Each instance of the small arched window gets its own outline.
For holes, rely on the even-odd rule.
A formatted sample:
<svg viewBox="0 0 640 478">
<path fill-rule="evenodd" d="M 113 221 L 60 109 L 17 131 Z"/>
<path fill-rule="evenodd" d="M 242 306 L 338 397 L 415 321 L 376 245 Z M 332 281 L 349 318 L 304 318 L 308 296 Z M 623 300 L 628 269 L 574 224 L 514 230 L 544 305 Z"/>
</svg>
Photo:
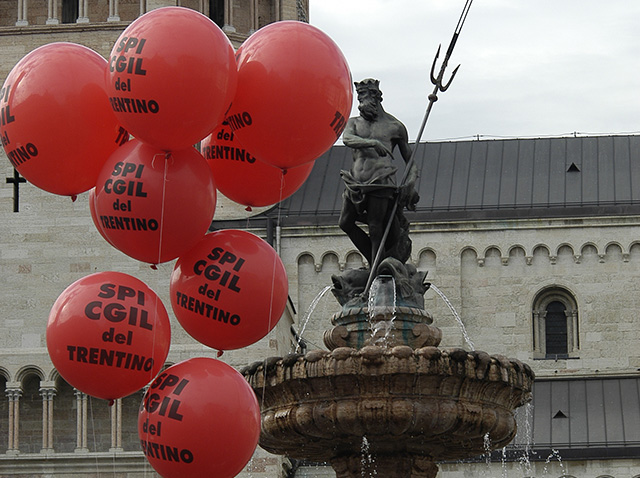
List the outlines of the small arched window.
<svg viewBox="0 0 640 478">
<path fill-rule="evenodd" d="M 554 359 L 576 357 L 579 348 L 578 331 L 578 312 L 577 303 L 573 295 L 566 289 L 559 287 L 552 287 L 540 291 L 534 300 L 532 311 L 533 315 L 533 335 L 534 357 L 540 358 Z"/>
<path fill-rule="evenodd" d="M 545 333 L 546 351 L 547 355 L 563 355 L 568 353 L 568 347 L 567 334 L 568 330 L 567 323 L 566 308 L 565 304 L 556 300 L 551 302 L 546 306 L 545 315 Z"/>
<path fill-rule="evenodd" d="M 62 0 L 62 23 L 76 23 L 79 16 L 79 5 L 78 0 Z"/>
<path fill-rule="evenodd" d="M 209 0 L 209 16 L 220 28 L 224 28 L 224 10 L 225 0 Z"/>
</svg>

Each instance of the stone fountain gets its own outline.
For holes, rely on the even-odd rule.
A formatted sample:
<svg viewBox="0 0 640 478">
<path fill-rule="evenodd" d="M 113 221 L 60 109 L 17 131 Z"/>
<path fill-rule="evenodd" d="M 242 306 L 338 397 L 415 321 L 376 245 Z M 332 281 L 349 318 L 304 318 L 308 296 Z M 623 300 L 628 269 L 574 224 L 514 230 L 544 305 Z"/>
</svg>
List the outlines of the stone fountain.
<svg viewBox="0 0 640 478">
<path fill-rule="evenodd" d="M 372 265 L 375 249 L 384 248 L 384 258 L 374 270 L 376 279 L 371 283 L 368 269 L 350 270 L 333 278 L 333 293 L 342 307 L 331 319 L 333 327 L 325 332 L 324 342 L 328 349 L 265 359 L 241 370 L 261 403 L 262 424 L 260 446 L 270 452 L 294 459 L 330 463 L 339 478 L 374 476 L 389 478 L 433 478 L 438 474 L 438 461 L 467 459 L 506 446 L 516 435 L 515 409 L 530 401 L 534 375 L 530 367 L 517 360 L 461 348 L 440 348 L 442 333 L 424 307 L 424 294 L 429 287 L 425 274 L 407 262 L 410 250 L 408 224 L 402 215 L 402 207 L 392 213 L 368 210 L 371 244 L 363 244 L 362 235 L 353 231 L 355 220 L 366 220 L 354 205 L 358 198 L 357 183 L 367 179 L 355 177 L 363 161 L 371 160 L 384 169 L 389 166 L 382 160 L 397 144 L 411 169 L 410 150 L 396 135 L 399 122 L 383 111 L 379 94 L 376 117 L 366 119 L 365 108 L 361 108 L 361 117 L 349 119 L 343 137 L 344 143 L 354 149 L 354 170 L 343 173 L 347 192 L 340 225 Z M 374 236 L 373 218 L 394 216 L 393 244 L 387 245 Z M 379 91 L 377 80 L 365 80 L 355 85 L 362 105 L 369 93 Z M 411 208 L 415 178 L 410 170 L 402 205 Z M 362 127 L 362 120 L 379 124 L 377 128 Z M 380 188 L 390 188 L 385 182 Z"/>
<path fill-rule="evenodd" d="M 393 316 L 390 305 L 387 311 L 377 311 L 373 320 L 367 306 L 344 308 L 332 318 L 333 328 L 326 331 L 324 341 L 329 350 L 319 350 L 268 359 L 248 367 L 242 372 L 256 393 L 262 406 L 262 428 L 260 444 L 267 451 L 296 459 L 330 463 L 339 478 L 370 476 L 374 468 L 377 476 L 392 478 L 434 478 L 438 472 L 437 462 L 475 457 L 494 449 L 505 447 L 516 434 L 515 409 L 530 400 L 534 374 L 526 364 L 501 356 L 455 348 L 439 348 L 441 333 L 428 313 L 416 306 L 398 305 Z M 386 322 L 384 337 L 371 329 L 381 322 Z M 364 451 L 372 460 L 364 459 Z"/>
</svg>

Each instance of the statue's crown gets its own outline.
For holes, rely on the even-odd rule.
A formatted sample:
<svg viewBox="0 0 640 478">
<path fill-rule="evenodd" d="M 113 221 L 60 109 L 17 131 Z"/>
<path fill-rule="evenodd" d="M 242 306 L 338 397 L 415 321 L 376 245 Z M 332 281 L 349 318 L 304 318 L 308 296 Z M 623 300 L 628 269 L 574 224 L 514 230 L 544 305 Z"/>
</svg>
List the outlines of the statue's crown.
<svg viewBox="0 0 640 478">
<path fill-rule="evenodd" d="M 380 81 L 376 79 L 371 78 L 367 78 L 359 82 L 354 82 L 354 84 L 356 88 L 356 90 L 363 88 L 369 89 L 370 88 L 374 88 L 378 90 L 379 90 L 379 85 Z"/>
</svg>

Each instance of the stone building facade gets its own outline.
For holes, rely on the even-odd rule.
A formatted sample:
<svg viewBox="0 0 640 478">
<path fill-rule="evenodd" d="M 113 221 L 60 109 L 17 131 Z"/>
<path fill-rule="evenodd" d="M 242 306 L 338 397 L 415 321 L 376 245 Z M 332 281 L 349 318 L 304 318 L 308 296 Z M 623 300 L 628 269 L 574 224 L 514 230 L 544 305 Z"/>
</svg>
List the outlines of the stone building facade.
<svg viewBox="0 0 640 478">
<path fill-rule="evenodd" d="M 529 364 L 538 376 L 533 406 L 521 411 L 520 432 L 514 447 L 471 464 L 442 463 L 440 477 L 455 478 L 475 476 L 609 478 L 640 477 L 640 328 L 637 272 L 640 258 L 640 137 L 628 136 L 441 143 L 418 146 L 421 200 L 417 212 L 411 216 L 413 251 L 410 259 L 435 287 L 426 293 L 425 304 L 443 334 L 443 347 L 464 347 L 515 358 Z M 162 264 L 155 270 L 120 253 L 102 239 L 90 218 L 87 193 L 75 200 L 46 193 L 29 184 L 0 181 L 0 476 L 91 476 L 148 477 L 154 474 L 141 452 L 135 426 L 141 392 L 118 400 L 113 406 L 75 390 L 55 371 L 46 351 L 45 326 L 52 303 L 70 283 L 93 272 L 113 270 L 131 274 L 145 282 L 167 302 L 172 263 Z M 339 306 L 328 290 L 333 274 L 363 265 L 363 259 L 337 225 L 342 185 L 337 172 L 349 166 L 350 154 L 338 145 L 318 160 L 309 181 L 292 197 L 273 209 L 249 212 L 220 199 L 212 229 L 243 228 L 269 240 L 279 253 L 288 273 L 290 303 L 277 328 L 262 341 L 245 349 L 227 352 L 220 358 L 238 368 L 270 356 L 282 356 L 297 348 L 323 348 L 322 335 Z M 81 43 L 107 56 L 120 32 L 141 13 L 166 4 L 155 0 L 66 1 L 0 0 L 0 77 L 4 79 L 18 59 L 40 45 L 56 41 Z M 179 4 L 206 13 L 224 29 L 236 47 L 256 29 L 272 21 L 288 19 L 308 20 L 308 2 L 289 0 L 184 0 Z M 329 466 L 292 462 L 259 450 L 240 476 L 256 478 L 335 477 Z M 216 352 L 192 340 L 172 318 L 172 345 L 166 365 L 195 356 L 215 356 Z M 0 172 L 11 182 L 14 178 L 13 169 L 2 153 Z M 460 324 L 436 287 L 460 317 Z"/>
</svg>

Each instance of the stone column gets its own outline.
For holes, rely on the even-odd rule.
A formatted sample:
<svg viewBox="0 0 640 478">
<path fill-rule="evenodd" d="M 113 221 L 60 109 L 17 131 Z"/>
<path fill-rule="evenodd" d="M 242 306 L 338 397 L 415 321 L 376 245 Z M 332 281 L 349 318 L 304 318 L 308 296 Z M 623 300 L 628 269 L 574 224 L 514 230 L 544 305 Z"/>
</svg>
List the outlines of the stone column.
<svg viewBox="0 0 640 478">
<path fill-rule="evenodd" d="M 28 8 L 28 0 L 18 0 L 18 16 L 15 26 L 27 26 L 28 24 L 27 16 Z"/>
<path fill-rule="evenodd" d="M 540 345 L 541 323 L 540 318 L 540 314 L 538 310 L 534 310 L 533 313 L 533 352 L 542 352 Z"/>
<path fill-rule="evenodd" d="M 109 15 L 107 19 L 108 22 L 116 22 L 120 21 L 119 12 L 118 7 L 119 9 L 119 4 L 118 0 L 109 0 Z"/>
<path fill-rule="evenodd" d="M 567 328 L 568 350 L 569 353 L 577 352 L 579 349 L 579 340 L 578 317 L 578 312 L 575 308 L 571 310 L 566 310 L 565 312 L 567 316 Z"/>
<path fill-rule="evenodd" d="M 122 399 L 118 399 L 114 401 L 114 404 L 110 407 L 111 421 L 111 445 L 110 452 L 123 451 L 122 444 Z"/>
<path fill-rule="evenodd" d="M 537 312 L 537 330 L 538 334 L 537 339 L 537 349 L 542 355 L 546 355 L 546 321 L 547 311 L 543 309 L 538 311 Z"/>
<path fill-rule="evenodd" d="M 257 22 L 258 9 L 257 0 L 250 0 L 250 19 L 251 17 L 250 24 L 250 34 L 256 31 L 257 30 L 258 20 Z"/>
<path fill-rule="evenodd" d="M 236 28 L 233 25 L 233 0 L 224 0 L 224 22 L 223 31 L 228 32 L 236 32 Z"/>
<path fill-rule="evenodd" d="M 43 420 L 42 427 L 42 446 L 41 453 L 53 452 L 53 399 L 56 393 L 56 389 L 54 383 L 41 382 L 40 393 L 43 401 L 42 406 L 42 416 Z"/>
<path fill-rule="evenodd" d="M 59 20 L 57 17 L 57 0 L 48 0 L 48 17 L 45 24 L 50 25 L 59 24 Z"/>
<path fill-rule="evenodd" d="M 78 0 L 79 4 L 79 14 L 76 23 L 89 23 L 88 12 L 88 0 Z"/>
<path fill-rule="evenodd" d="M 19 402 L 22 392 L 18 385 L 14 386 L 7 384 L 6 393 L 9 403 L 8 443 L 7 454 L 12 455 L 19 454 Z"/>
<path fill-rule="evenodd" d="M 88 452 L 87 441 L 87 395 L 79 390 L 75 390 L 76 401 L 77 405 L 77 440 L 75 452 L 80 453 Z"/>
</svg>

